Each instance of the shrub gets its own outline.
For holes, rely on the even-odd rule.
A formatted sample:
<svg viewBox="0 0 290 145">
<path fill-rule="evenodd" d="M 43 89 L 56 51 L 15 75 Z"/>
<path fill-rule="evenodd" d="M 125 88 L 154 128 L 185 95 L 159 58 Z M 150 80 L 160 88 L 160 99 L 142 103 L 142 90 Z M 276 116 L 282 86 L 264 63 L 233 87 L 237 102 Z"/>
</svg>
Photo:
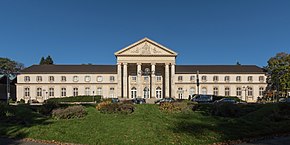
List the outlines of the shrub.
<svg viewBox="0 0 290 145">
<path fill-rule="evenodd" d="M 196 110 L 197 104 L 197 103 L 186 100 L 181 100 L 183 101 L 175 102 L 164 102 L 160 104 L 159 108 L 161 111 L 170 112 L 183 112 L 192 111 Z"/>
<path fill-rule="evenodd" d="M 134 105 L 132 104 L 120 104 L 118 108 L 118 113 L 125 114 L 130 114 L 134 112 Z"/>
<path fill-rule="evenodd" d="M 85 109 L 85 107 L 79 105 L 77 106 L 70 106 L 66 108 L 62 109 L 54 109 L 52 112 L 52 117 L 56 119 L 65 119 L 80 118 L 84 117 L 87 113 Z"/>
<path fill-rule="evenodd" d="M 57 109 L 55 108 L 60 108 L 60 104 L 58 102 L 52 101 L 47 101 L 49 102 L 45 102 L 41 107 L 39 111 L 40 113 L 46 115 L 51 114 L 52 110 Z"/>
<path fill-rule="evenodd" d="M 25 104 L 25 100 L 24 99 L 20 99 L 20 101 L 17 101 L 17 104 Z"/>
<path fill-rule="evenodd" d="M 212 115 L 224 117 L 236 117 L 240 116 L 241 110 L 236 104 L 227 103 L 224 103 L 220 104 L 214 104 L 212 112 Z"/>
<path fill-rule="evenodd" d="M 101 96 L 74 96 L 70 97 L 56 98 L 51 98 L 45 101 L 49 102 L 51 101 L 58 102 L 92 102 L 94 101 L 98 103 L 101 102 Z"/>
<path fill-rule="evenodd" d="M 103 102 L 102 102 L 97 105 L 96 108 L 98 110 L 102 113 L 107 113 L 111 114 L 112 113 L 129 114 L 133 112 L 135 108 L 133 104 L 119 103 L 112 103 L 112 102 L 108 100 Z"/>
</svg>

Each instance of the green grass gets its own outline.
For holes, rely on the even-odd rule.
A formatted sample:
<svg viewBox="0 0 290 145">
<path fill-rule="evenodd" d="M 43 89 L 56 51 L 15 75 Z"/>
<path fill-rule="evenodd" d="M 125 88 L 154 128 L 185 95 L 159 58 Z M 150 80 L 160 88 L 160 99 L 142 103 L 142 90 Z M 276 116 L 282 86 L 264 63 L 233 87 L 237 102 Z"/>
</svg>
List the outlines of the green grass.
<svg viewBox="0 0 290 145">
<path fill-rule="evenodd" d="M 216 142 L 220 142 L 228 140 L 254 137 L 276 133 L 290 132 L 289 124 L 290 120 L 286 120 L 277 122 L 273 122 L 268 120 L 263 120 L 264 113 L 271 112 L 274 107 L 270 106 L 271 109 L 258 110 L 240 118 L 227 118 L 208 116 L 201 112 L 173 113 L 164 113 L 159 111 L 158 106 L 145 104 L 146 105 L 137 105 L 135 112 L 129 115 L 115 114 L 104 114 L 100 113 L 92 106 L 87 106 L 88 115 L 84 118 L 80 119 L 64 120 L 53 120 L 49 118 L 39 116 L 39 114 L 31 112 L 30 113 L 26 113 L 29 117 L 22 115 L 22 120 L 26 120 L 28 122 L 21 125 L 11 122 L 0 121 L 0 134 L 2 135 L 16 137 L 26 137 L 47 140 L 54 140 L 64 142 L 86 144 L 210 144 Z M 17 108 L 25 112 L 30 112 L 25 108 Z"/>
</svg>

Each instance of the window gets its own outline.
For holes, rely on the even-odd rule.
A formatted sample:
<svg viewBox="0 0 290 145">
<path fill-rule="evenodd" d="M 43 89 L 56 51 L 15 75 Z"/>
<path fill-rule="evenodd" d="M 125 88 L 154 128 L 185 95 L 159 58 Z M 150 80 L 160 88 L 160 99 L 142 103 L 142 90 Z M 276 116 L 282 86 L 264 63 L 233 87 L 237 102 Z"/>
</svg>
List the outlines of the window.
<svg viewBox="0 0 290 145">
<path fill-rule="evenodd" d="M 182 81 L 183 79 L 183 77 L 182 76 L 178 76 L 178 81 Z"/>
<path fill-rule="evenodd" d="M 239 82 L 241 81 L 241 76 L 236 76 L 236 81 Z"/>
<path fill-rule="evenodd" d="M 86 82 L 90 82 L 91 81 L 91 77 L 89 76 L 85 76 L 85 80 Z"/>
<path fill-rule="evenodd" d="M 264 81 L 264 76 L 259 76 L 259 81 L 262 82 Z"/>
<path fill-rule="evenodd" d="M 114 76 L 110 76 L 110 82 L 114 82 L 115 81 L 115 77 Z"/>
<path fill-rule="evenodd" d="M 259 96 L 261 96 L 261 98 L 264 94 L 264 89 L 265 88 L 261 87 L 259 89 Z"/>
<path fill-rule="evenodd" d="M 225 89 L 225 96 L 230 96 L 230 89 L 231 88 L 227 87 Z"/>
<path fill-rule="evenodd" d="M 181 88 L 178 88 L 178 97 L 179 99 L 183 99 L 183 92 L 184 94 L 183 88 L 179 87 Z"/>
<path fill-rule="evenodd" d="M 53 76 L 49 76 L 49 81 L 52 82 L 54 81 L 54 77 Z"/>
<path fill-rule="evenodd" d="M 213 94 L 217 96 L 218 94 L 218 89 L 219 88 L 215 87 L 213 89 Z"/>
<path fill-rule="evenodd" d="M 97 76 L 97 80 L 98 82 L 102 82 L 103 81 L 103 77 L 101 76 Z"/>
<path fill-rule="evenodd" d="M 248 76 L 248 81 L 253 81 L 253 77 L 252 76 Z"/>
<path fill-rule="evenodd" d="M 66 96 L 66 88 L 61 88 L 61 96 L 64 96 L 62 97 Z"/>
<path fill-rule="evenodd" d="M 73 88 L 73 96 L 78 96 L 78 88 Z"/>
<path fill-rule="evenodd" d="M 103 88 L 99 87 L 97 89 L 97 95 L 102 95 L 102 89 Z"/>
<path fill-rule="evenodd" d="M 207 88 L 205 87 L 203 87 L 201 91 L 203 95 L 206 95 L 207 93 Z"/>
<path fill-rule="evenodd" d="M 73 76 L 73 80 L 74 82 L 78 82 L 79 78 L 78 80 L 78 76 Z"/>
<path fill-rule="evenodd" d="M 49 88 L 49 96 L 52 97 L 54 96 L 54 88 Z"/>
<path fill-rule="evenodd" d="M 25 97 L 29 97 L 30 95 L 30 87 L 29 89 L 28 87 L 24 89 L 24 95 Z"/>
<path fill-rule="evenodd" d="M 202 76 L 202 81 L 207 81 L 207 77 L 206 76 Z"/>
<path fill-rule="evenodd" d="M 143 95 L 145 96 L 142 96 L 146 99 L 147 98 L 149 98 L 150 91 L 148 87 L 145 87 L 143 91 Z"/>
<path fill-rule="evenodd" d="M 149 77 L 148 76 L 144 76 L 144 81 L 147 82 L 149 81 Z"/>
<path fill-rule="evenodd" d="M 193 87 L 192 86 L 189 90 L 189 94 L 192 98 L 195 93 L 195 88 Z"/>
<path fill-rule="evenodd" d="M 131 90 L 131 98 L 136 98 L 137 96 L 137 90 L 134 86 Z"/>
<path fill-rule="evenodd" d="M 42 96 L 42 88 L 37 88 L 37 96 L 40 97 Z"/>
<path fill-rule="evenodd" d="M 61 81 L 64 82 L 66 81 L 66 77 L 65 76 L 61 76 Z"/>
<path fill-rule="evenodd" d="M 132 76 L 132 81 L 135 82 L 136 82 L 137 78 L 137 76 Z"/>
<path fill-rule="evenodd" d="M 109 93 L 111 98 L 114 98 L 114 88 L 110 88 L 110 92 Z"/>
<path fill-rule="evenodd" d="M 225 80 L 226 82 L 230 81 L 230 76 L 225 76 Z"/>
<path fill-rule="evenodd" d="M 36 80 L 38 81 L 36 82 L 41 82 L 42 81 L 42 77 L 41 76 L 37 76 Z"/>
<path fill-rule="evenodd" d="M 218 81 L 218 76 L 214 76 L 213 79 L 213 81 Z"/>
<path fill-rule="evenodd" d="M 89 96 L 90 94 L 90 89 L 91 88 L 87 87 L 85 89 L 85 95 Z"/>
<path fill-rule="evenodd" d="M 253 96 L 253 89 L 250 87 L 248 87 L 248 96 Z"/>
<path fill-rule="evenodd" d="M 157 87 L 156 90 L 156 98 L 162 98 L 162 91 L 160 87 Z"/>
<path fill-rule="evenodd" d="M 190 81 L 195 81 L 195 76 L 190 76 Z"/>
<path fill-rule="evenodd" d="M 236 95 L 239 97 L 243 96 L 242 95 L 242 89 L 239 87 L 237 87 L 236 90 Z"/>
<path fill-rule="evenodd" d="M 30 77 L 29 76 L 25 76 L 24 79 L 25 82 L 29 82 L 30 81 Z"/>
<path fill-rule="evenodd" d="M 157 83 L 158 82 L 160 82 L 162 78 L 161 76 L 156 76 Z"/>
</svg>

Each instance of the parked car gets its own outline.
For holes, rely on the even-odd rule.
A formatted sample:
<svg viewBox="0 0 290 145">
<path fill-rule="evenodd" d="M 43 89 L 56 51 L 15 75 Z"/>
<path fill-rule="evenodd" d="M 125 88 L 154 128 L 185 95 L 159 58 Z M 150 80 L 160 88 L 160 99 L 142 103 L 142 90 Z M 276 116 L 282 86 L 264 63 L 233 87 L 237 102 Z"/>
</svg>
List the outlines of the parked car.
<svg viewBox="0 0 290 145">
<path fill-rule="evenodd" d="M 154 104 L 159 104 L 165 102 L 174 102 L 176 100 L 173 98 L 163 98 L 154 102 L 156 103 Z"/>
<path fill-rule="evenodd" d="M 224 103 L 235 104 L 238 102 L 232 98 L 223 98 L 219 100 L 217 100 L 213 103 L 216 104 L 220 104 Z"/>
<path fill-rule="evenodd" d="M 191 100 L 191 101 L 199 103 L 209 103 L 213 102 L 213 96 L 211 95 L 197 95 L 193 96 L 193 98 Z"/>
<path fill-rule="evenodd" d="M 146 102 L 147 101 L 143 98 L 135 98 L 131 100 L 134 104 L 145 104 Z"/>
<path fill-rule="evenodd" d="M 121 101 L 117 98 L 112 98 L 112 102 L 111 100 L 112 103 L 117 103 Z"/>
<path fill-rule="evenodd" d="M 290 98 L 280 98 L 279 101 L 281 103 L 289 103 L 290 102 Z"/>
</svg>

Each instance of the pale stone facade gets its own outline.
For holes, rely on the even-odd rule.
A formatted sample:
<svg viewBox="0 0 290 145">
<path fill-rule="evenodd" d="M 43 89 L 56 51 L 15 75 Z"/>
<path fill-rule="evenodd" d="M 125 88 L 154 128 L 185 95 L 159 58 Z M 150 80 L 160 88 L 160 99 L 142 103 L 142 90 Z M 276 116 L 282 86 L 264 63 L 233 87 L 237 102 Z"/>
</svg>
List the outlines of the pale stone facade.
<svg viewBox="0 0 290 145">
<path fill-rule="evenodd" d="M 212 94 L 224 96 L 237 96 L 247 101 L 255 101 L 258 97 L 262 97 L 264 89 L 266 88 L 266 77 L 262 69 L 256 66 L 180 66 L 176 65 L 175 61 L 177 53 L 147 38 L 145 38 L 115 53 L 117 60 L 117 65 L 104 67 L 95 65 L 78 65 L 70 66 L 52 65 L 32 66 L 26 69 L 18 76 L 17 91 L 17 100 L 24 99 L 27 101 L 30 99 L 37 99 L 39 102 L 52 97 L 62 97 L 82 95 L 101 95 L 105 98 L 113 98 L 117 97 L 122 98 L 157 98 L 172 97 L 182 99 L 188 99 L 189 96 L 197 93 L 204 94 Z M 200 85 L 198 90 L 197 83 L 197 78 L 199 78 Z M 101 70 L 110 68 L 107 72 Z M 50 80 L 52 76 L 54 80 Z"/>
</svg>

